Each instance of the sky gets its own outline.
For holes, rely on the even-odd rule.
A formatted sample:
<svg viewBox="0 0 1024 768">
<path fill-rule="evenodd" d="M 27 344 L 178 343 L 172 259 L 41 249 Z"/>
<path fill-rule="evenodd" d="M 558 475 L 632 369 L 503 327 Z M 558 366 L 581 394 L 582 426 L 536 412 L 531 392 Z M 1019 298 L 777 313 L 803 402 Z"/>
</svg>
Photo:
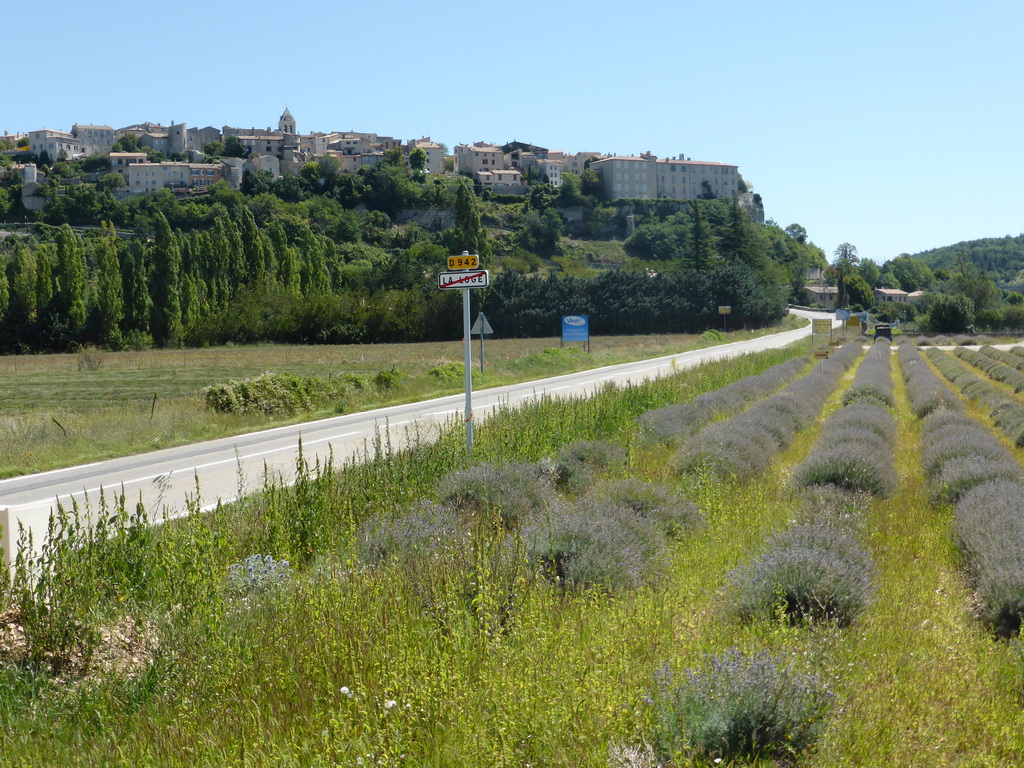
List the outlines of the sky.
<svg viewBox="0 0 1024 768">
<path fill-rule="evenodd" d="M 784 227 L 797 222 L 830 259 L 840 243 L 852 243 L 861 257 L 879 261 L 967 240 L 1024 233 L 1021 202 L 1024 59 L 1019 50 L 1024 8 L 1020 0 L 863 0 L 857 4 L 785 0 L 749 2 L 523 0 L 513 3 L 455 1 L 367 3 L 309 0 L 295 5 L 257 0 L 245 3 L 104 4 L 86 7 L 76 0 L 51 0 L 46 16 L 32 23 L 32 34 L 5 35 L 5 60 L 20 63 L 17 89 L 6 81 L 0 101 L 0 131 L 69 130 L 74 123 L 123 126 L 146 121 L 204 126 L 275 127 L 286 105 L 301 132 L 355 130 L 408 139 L 428 136 L 447 145 L 519 140 L 554 149 L 636 155 L 643 153 L 733 164 L 763 200 L 767 217 Z"/>
</svg>

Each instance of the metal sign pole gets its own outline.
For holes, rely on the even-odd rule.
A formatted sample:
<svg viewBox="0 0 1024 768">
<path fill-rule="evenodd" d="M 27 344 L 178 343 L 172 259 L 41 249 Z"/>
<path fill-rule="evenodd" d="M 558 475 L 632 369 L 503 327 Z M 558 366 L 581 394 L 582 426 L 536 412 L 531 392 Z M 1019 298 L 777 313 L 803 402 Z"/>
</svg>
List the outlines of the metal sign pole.
<svg viewBox="0 0 1024 768">
<path fill-rule="evenodd" d="M 466 396 L 465 407 L 466 438 L 467 452 L 471 456 L 473 445 L 472 378 L 471 343 L 470 306 L 469 288 L 462 289 L 463 297 L 464 343 L 464 361 Z"/>
</svg>

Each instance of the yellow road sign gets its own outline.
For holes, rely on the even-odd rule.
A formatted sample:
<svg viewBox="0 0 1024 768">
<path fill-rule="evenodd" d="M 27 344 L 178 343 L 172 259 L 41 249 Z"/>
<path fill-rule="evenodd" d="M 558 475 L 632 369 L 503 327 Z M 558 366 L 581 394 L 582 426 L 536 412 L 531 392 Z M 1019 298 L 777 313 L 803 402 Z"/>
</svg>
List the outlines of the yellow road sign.
<svg viewBox="0 0 1024 768">
<path fill-rule="evenodd" d="M 479 255 L 464 253 L 460 255 L 449 256 L 447 262 L 449 270 L 470 269 L 479 269 Z"/>
</svg>

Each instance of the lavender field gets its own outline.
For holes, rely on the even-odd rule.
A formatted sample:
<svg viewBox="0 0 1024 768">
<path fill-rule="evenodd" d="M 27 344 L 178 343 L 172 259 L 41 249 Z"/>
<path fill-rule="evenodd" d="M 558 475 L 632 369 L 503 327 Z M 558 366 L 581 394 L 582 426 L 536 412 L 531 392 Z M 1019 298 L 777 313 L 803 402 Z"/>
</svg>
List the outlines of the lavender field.
<svg viewBox="0 0 1024 768">
<path fill-rule="evenodd" d="M 239 504 L 155 526 L 125 499 L 108 498 L 100 529 L 87 528 L 75 509 L 54 520 L 54 540 L 39 559 L 23 558 L 7 584 L 0 622 L 0 762 L 6 765 L 582 766 L 797 765 L 1014 765 L 1024 763 L 1024 659 L 1018 637 L 1024 609 L 1024 477 L 1013 357 L 988 349 L 952 354 L 881 342 L 840 346 L 827 361 L 814 360 L 804 346 L 703 366 L 655 382 L 572 401 L 543 401 L 496 415 L 479 428 L 474 462 L 466 461 L 459 432 L 399 453 L 382 434 L 378 460 L 304 467 L 295 488 L 271 487 Z"/>
</svg>

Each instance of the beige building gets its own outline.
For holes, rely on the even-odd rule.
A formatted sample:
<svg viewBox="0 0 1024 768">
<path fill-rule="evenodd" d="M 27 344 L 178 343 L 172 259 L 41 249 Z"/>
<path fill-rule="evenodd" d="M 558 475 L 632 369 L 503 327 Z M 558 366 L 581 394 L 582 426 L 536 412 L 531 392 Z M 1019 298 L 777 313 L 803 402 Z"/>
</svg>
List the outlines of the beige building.
<svg viewBox="0 0 1024 768">
<path fill-rule="evenodd" d="M 115 141 L 115 131 L 109 126 L 103 126 L 75 124 L 71 130 L 79 141 L 85 154 L 89 155 L 98 154 L 108 154 Z"/>
<path fill-rule="evenodd" d="M 143 152 L 110 152 L 111 171 L 121 173 L 127 184 L 129 181 L 129 167 L 136 164 L 147 162 L 147 155 Z"/>
<path fill-rule="evenodd" d="M 455 170 L 457 174 L 470 176 L 475 178 L 476 174 L 483 171 L 488 172 L 505 169 L 505 155 L 500 147 L 482 142 L 478 142 L 472 145 L 459 145 L 455 147 Z"/>
<path fill-rule="evenodd" d="M 682 157 L 675 159 L 661 159 L 648 152 L 638 156 L 613 156 L 591 161 L 590 167 L 600 176 L 607 198 L 668 199 L 686 200 L 698 198 L 709 192 L 715 197 L 729 198 L 738 194 L 739 175 L 737 166 L 714 162 L 693 161 Z"/>
<path fill-rule="evenodd" d="M 484 188 L 488 188 L 497 193 L 514 194 L 524 194 L 527 188 L 524 184 L 522 173 L 517 169 L 496 169 L 492 171 L 480 171 L 475 174 L 475 178 Z"/>
<path fill-rule="evenodd" d="M 63 158 L 68 160 L 84 156 L 85 150 L 76 136 L 71 133 L 47 129 L 29 132 L 29 143 L 30 151 L 38 157 L 45 151 L 51 161 L 55 162 Z"/>
<path fill-rule="evenodd" d="M 563 173 L 571 173 L 578 176 L 587 168 L 586 162 L 601 158 L 601 154 L 596 152 L 581 152 L 564 156 L 563 160 L 562 169 Z"/>
<path fill-rule="evenodd" d="M 410 140 L 407 145 L 409 151 L 418 147 L 423 149 L 427 155 L 426 172 L 432 174 L 441 174 L 444 170 L 444 154 L 440 145 L 434 142 L 428 136 L 417 140 Z"/>
<path fill-rule="evenodd" d="M 911 300 L 909 293 L 899 289 L 874 288 L 874 299 L 876 303 L 907 303 Z"/>
<path fill-rule="evenodd" d="M 225 168 L 222 164 L 198 164 L 171 162 L 139 163 L 128 166 L 128 191 L 133 194 L 138 194 L 157 191 L 165 188 L 177 191 L 204 191 L 226 175 Z"/>
</svg>

